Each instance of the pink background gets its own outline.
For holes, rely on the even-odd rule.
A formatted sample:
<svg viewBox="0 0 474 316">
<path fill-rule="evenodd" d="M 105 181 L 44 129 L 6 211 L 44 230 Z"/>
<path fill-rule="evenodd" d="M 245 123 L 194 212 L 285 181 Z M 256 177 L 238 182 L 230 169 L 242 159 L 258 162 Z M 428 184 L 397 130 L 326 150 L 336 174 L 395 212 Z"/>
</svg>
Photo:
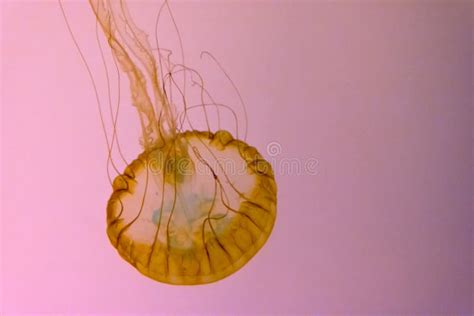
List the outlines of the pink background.
<svg viewBox="0 0 474 316">
<path fill-rule="evenodd" d="M 137 314 L 194 313 L 264 314 L 329 313 L 469 313 L 472 300 L 472 212 L 473 180 L 471 152 L 472 138 L 472 11 L 467 2 L 393 1 L 381 3 L 353 1 L 238 1 L 172 2 L 186 51 L 187 62 L 209 72 L 209 88 L 234 103 L 234 95 L 214 64 L 199 59 L 200 50 L 211 51 L 231 75 L 246 100 L 249 117 L 249 141 L 269 159 L 264 146 L 275 140 L 282 146 L 280 159 L 318 160 L 317 175 L 277 173 L 279 200 L 277 224 L 267 245 L 241 271 L 218 283 L 193 287 L 168 286 L 143 277 L 119 257 L 105 235 L 105 205 L 111 190 L 105 173 L 106 153 L 94 95 L 87 73 L 72 42 L 56 1 L 7 1 L 2 4 L 2 93 L 2 108 L 1 313 L 15 314 L 39 312 Z M 66 2 L 65 7 L 71 26 L 95 74 L 102 100 L 106 100 L 104 74 L 100 64 L 91 11 L 84 2 Z M 129 158 L 138 154 L 138 122 L 124 85 L 120 137 Z M 133 13 L 139 25 L 149 30 L 159 5 L 152 2 L 134 2 Z M 176 38 L 169 23 L 164 22 L 164 37 L 171 42 Z"/>
</svg>

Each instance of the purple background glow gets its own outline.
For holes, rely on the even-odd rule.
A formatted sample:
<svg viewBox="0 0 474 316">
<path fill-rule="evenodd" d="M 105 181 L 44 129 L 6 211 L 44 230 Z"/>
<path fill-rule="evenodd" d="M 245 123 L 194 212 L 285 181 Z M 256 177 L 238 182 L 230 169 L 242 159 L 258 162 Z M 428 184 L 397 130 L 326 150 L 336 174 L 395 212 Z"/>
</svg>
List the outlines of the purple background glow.
<svg viewBox="0 0 474 316">
<path fill-rule="evenodd" d="M 278 215 L 273 234 L 263 249 L 241 271 L 222 281 L 205 286 L 181 287 L 163 285 L 140 275 L 117 255 L 105 235 L 105 205 L 111 191 L 105 172 L 106 150 L 91 83 L 68 33 L 56 1 L 7 1 L 2 4 L 2 63 L 1 280 L 0 311 L 6 314 L 69 312 L 127 314 L 195 313 L 270 314 L 322 313 L 469 313 L 472 301 L 472 202 L 473 190 L 472 151 L 472 7 L 463 1 L 387 1 L 383 3 L 352 1 L 270 1 L 239 1 L 228 2 L 210 1 L 171 3 L 185 47 L 187 63 L 209 71 L 208 86 L 225 100 L 235 101 L 235 96 L 214 65 L 199 58 L 200 50 L 211 51 L 226 69 L 244 96 L 249 114 L 249 143 L 256 146 L 268 159 L 267 144 L 276 140 L 283 151 L 276 159 L 318 160 L 317 175 L 276 173 L 279 187 Z M 94 70 L 101 94 L 107 91 L 94 34 L 94 19 L 86 3 L 68 2 L 64 5 L 77 39 Z M 137 116 L 130 103 L 124 81 L 120 136 L 129 158 L 139 153 Z M 151 2 L 134 2 L 133 13 L 140 26 L 152 27 L 158 4 Z M 169 23 L 164 23 L 164 35 L 176 39 Z"/>
</svg>

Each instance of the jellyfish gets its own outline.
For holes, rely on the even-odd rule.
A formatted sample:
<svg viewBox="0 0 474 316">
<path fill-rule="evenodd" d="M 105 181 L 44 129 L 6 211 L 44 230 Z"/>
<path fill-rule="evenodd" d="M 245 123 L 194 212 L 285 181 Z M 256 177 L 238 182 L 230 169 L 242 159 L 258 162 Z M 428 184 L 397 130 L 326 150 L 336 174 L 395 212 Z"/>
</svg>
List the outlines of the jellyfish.
<svg viewBox="0 0 474 316">
<path fill-rule="evenodd" d="M 186 98 L 186 81 L 199 89 L 201 95 L 210 97 L 197 72 L 181 63 L 173 63 L 168 55 L 156 45 L 152 48 L 148 35 L 136 25 L 124 1 L 88 0 L 107 42 L 114 60 L 123 74 L 128 78 L 132 102 L 137 111 L 141 129 L 140 142 L 143 150 L 112 181 L 112 191 L 106 207 L 107 236 L 121 257 L 144 275 L 159 282 L 178 285 L 193 285 L 211 283 L 222 279 L 239 270 L 263 247 L 270 235 L 276 219 L 277 187 L 271 164 L 254 148 L 238 135 L 238 129 L 232 134 L 229 129 L 221 128 L 214 130 L 210 128 L 197 129 L 189 116 L 190 111 L 202 111 L 206 122 L 210 119 L 208 111 L 229 109 L 224 105 L 212 102 L 190 105 Z M 180 73 L 183 77 L 180 84 L 176 78 Z"/>
</svg>

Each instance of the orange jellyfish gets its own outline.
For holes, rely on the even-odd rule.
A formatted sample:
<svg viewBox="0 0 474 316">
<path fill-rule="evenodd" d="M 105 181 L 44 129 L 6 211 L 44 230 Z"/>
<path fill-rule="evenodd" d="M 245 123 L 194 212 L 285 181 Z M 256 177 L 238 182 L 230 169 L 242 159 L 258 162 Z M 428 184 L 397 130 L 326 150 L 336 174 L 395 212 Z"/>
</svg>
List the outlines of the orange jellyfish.
<svg viewBox="0 0 474 316">
<path fill-rule="evenodd" d="M 124 1 L 89 0 L 90 4 L 115 60 L 124 74 L 128 77 L 133 104 L 137 109 L 142 131 L 141 143 L 144 150 L 112 182 L 113 191 L 107 204 L 107 233 L 109 240 L 123 258 L 143 274 L 157 281 L 172 284 L 186 285 L 203 284 L 217 281 L 239 270 L 260 250 L 270 236 L 276 217 L 277 188 L 271 165 L 262 157 L 256 149 L 226 130 L 196 130 L 188 114 L 192 111 L 202 111 L 207 122 L 210 109 L 227 109 L 224 105 L 211 102 L 190 106 L 186 100 L 185 83 L 181 86 L 175 78 L 178 73 L 188 73 L 188 82 L 200 88 L 201 94 L 208 94 L 196 72 L 182 64 L 174 64 L 157 49 L 152 49 L 147 36 L 134 22 Z M 178 91 L 178 97 L 170 98 L 171 90 Z M 183 130 L 186 122 L 189 130 Z"/>
</svg>

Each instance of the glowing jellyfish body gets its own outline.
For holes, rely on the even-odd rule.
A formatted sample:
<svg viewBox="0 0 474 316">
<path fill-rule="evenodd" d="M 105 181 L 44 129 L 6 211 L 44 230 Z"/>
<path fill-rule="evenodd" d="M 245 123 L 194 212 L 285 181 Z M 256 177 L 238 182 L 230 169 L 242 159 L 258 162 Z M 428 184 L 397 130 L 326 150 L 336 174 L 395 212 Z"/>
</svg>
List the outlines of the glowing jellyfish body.
<svg viewBox="0 0 474 316">
<path fill-rule="evenodd" d="M 145 275 L 157 281 L 173 284 L 201 284 L 217 281 L 235 272 L 249 261 L 265 243 L 271 233 L 276 215 L 276 198 L 277 190 L 271 165 L 253 148 L 224 130 L 215 132 L 194 130 L 182 131 L 179 127 L 181 121 L 160 80 L 157 64 L 145 34 L 135 26 L 123 2 L 89 0 L 116 60 L 129 79 L 133 102 L 138 111 L 143 132 L 142 141 L 144 150 L 113 182 L 113 192 L 107 205 L 107 233 L 110 240 L 121 256 Z M 150 86 L 153 98 L 147 93 Z"/>
</svg>

